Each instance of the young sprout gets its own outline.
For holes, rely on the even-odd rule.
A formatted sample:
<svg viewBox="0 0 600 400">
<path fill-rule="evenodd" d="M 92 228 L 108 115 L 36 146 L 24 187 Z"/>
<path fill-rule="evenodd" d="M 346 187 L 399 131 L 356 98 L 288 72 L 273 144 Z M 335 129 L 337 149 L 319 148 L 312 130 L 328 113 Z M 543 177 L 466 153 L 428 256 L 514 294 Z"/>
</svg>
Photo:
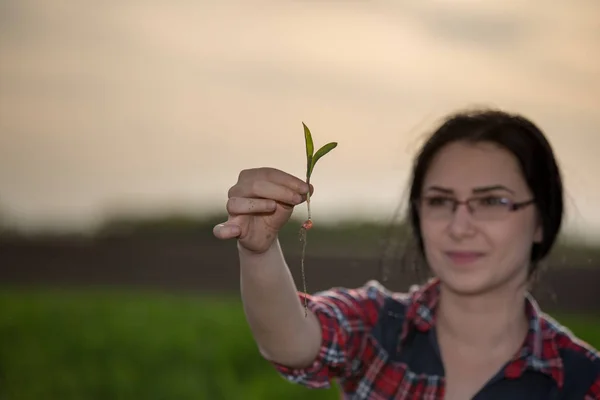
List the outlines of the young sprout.
<svg viewBox="0 0 600 400">
<path fill-rule="evenodd" d="M 315 153 L 313 141 L 311 133 L 308 127 L 303 123 L 307 160 L 306 183 L 310 186 L 310 179 L 315 165 L 318 160 L 337 146 L 337 142 L 331 142 L 324 145 Z M 308 214 L 307 220 L 305 220 L 300 229 L 300 240 L 302 244 L 301 265 L 301 271 L 304 289 L 304 293 L 307 293 L 306 282 L 304 268 L 304 262 L 306 250 L 307 238 L 307 233 L 313 226 L 310 203 L 310 192 L 308 192 L 306 201 Z M 304 308 L 305 306 L 305 316 L 307 316 L 307 301 L 305 297 Z"/>
</svg>

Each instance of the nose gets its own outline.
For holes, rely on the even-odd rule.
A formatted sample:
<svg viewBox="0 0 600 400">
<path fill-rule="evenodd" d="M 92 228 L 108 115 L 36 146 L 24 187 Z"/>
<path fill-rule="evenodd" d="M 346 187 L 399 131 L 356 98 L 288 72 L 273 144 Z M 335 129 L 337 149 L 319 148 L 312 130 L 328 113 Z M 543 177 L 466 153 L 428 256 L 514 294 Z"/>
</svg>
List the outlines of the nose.
<svg viewBox="0 0 600 400">
<path fill-rule="evenodd" d="M 458 204 L 450 220 L 448 228 L 451 236 L 456 239 L 460 239 L 464 237 L 468 237 L 473 235 L 474 231 L 474 227 L 472 223 L 472 216 L 466 204 Z"/>
</svg>

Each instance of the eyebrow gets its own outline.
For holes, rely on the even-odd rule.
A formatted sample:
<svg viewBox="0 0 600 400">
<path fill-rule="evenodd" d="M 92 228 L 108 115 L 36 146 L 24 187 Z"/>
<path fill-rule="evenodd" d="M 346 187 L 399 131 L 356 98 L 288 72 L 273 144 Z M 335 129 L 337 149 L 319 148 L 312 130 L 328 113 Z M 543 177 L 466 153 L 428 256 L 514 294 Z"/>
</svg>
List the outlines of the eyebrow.
<svg viewBox="0 0 600 400">
<path fill-rule="evenodd" d="M 479 187 L 473 189 L 472 192 L 478 194 L 494 191 L 501 190 L 514 194 L 514 191 L 502 185 L 493 185 L 489 186 Z M 427 188 L 426 190 L 431 190 L 449 194 L 455 193 L 452 189 L 433 185 Z"/>
</svg>

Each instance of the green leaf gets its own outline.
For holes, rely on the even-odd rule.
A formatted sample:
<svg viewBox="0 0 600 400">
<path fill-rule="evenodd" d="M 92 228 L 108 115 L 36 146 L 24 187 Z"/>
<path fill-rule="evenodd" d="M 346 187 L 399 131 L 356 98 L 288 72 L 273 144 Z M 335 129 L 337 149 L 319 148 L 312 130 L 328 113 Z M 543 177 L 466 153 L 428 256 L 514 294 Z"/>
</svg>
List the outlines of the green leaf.
<svg viewBox="0 0 600 400">
<path fill-rule="evenodd" d="M 330 142 L 321 147 L 314 155 L 312 158 L 311 164 L 309 168 L 308 176 L 310 176 L 318 160 L 325 155 L 335 148 L 337 147 L 338 143 L 336 142 Z"/>
<path fill-rule="evenodd" d="M 314 146 L 312 136 L 310 131 L 308 127 L 303 123 L 302 122 L 303 125 L 305 138 L 306 148 L 307 159 L 312 159 L 314 150 Z"/>
</svg>

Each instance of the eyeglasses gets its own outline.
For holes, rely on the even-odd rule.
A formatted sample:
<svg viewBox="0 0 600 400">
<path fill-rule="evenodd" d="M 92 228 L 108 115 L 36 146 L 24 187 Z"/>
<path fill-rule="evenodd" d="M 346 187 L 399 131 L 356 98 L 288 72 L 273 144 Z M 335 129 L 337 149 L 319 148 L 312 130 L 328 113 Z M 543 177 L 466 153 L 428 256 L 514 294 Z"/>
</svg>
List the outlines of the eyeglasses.
<svg viewBox="0 0 600 400">
<path fill-rule="evenodd" d="M 507 198 L 495 196 L 476 197 L 461 201 L 445 196 L 427 196 L 422 198 L 418 199 L 418 206 L 421 213 L 421 218 L 440 220 L 451 219 L 459 205 L 464 204 L 467 208 L 474 219 L 483 221 L 500 220 L 506 217 L 511 213 L 521 209 L 535 202 L 533 199 L 521 202 L 515 202 Z"/>
</svg>

